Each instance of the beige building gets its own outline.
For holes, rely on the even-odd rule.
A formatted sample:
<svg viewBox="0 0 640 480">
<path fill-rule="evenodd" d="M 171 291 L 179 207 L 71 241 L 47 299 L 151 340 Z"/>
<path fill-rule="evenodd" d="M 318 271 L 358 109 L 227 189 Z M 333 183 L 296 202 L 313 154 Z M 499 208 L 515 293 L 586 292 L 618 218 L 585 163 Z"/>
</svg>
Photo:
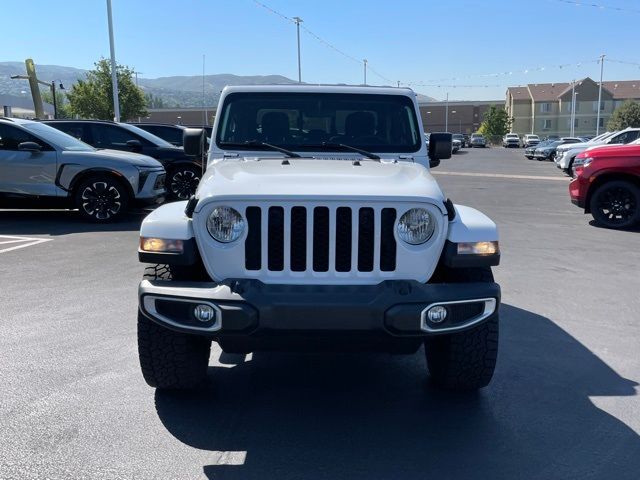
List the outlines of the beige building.
<svg viewBox="0 0 640 480">
<path fill-rule="evenodd" d="M 571 111 L 573 90 L 575 89 L 576 99 L 575 124 L 574 132 L 575 136 L 596 134 L 599 84 L 588 77 L 574 83 L 562 83 L 530 84 L 519 87 L 511 87 L 507 88 L 505 108 L 508 114 L 514 119 L 511 131 L 518 134 L 533 133 L 543 136 L 554 134 L 567 137 L 571 131 Z M 604 132 L 608 121 L 615 109 L 628 99 L 640 100 L 640 79 L 629 81 L 611 81 L 603 82 L 602 95 L 600 106 L 600 133 Z"/>
</svg>

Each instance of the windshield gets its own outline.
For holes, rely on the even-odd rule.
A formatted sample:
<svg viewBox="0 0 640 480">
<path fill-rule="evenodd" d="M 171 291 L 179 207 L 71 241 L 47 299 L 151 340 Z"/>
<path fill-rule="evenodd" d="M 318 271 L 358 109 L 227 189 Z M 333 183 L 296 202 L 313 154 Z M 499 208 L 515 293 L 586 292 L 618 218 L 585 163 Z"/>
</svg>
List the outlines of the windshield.
<svg viewBox="0 0 640 480">
<path fill-rule="evenodd" d="M 453 134 L 453 138 L 456 139 L 462 139 L 465 137 L 461 134 Z"/>
<path fill-rule="evenodd" d="M 46 141 L 64 150 L 73 151 L 94 151 L 95 149 L 91 146 L 79 140 L 74 137 L 54 128 L 44 124 L 36 122 L 21 124 L 27 130 Z"/>
<path fill-rule="evenodd" d="M 595 143 L 601 141 L 603 141 L 613 136 L 613 135 L 618 132 L 605 132 L 605 133 L 598 136 L 588 141 L 587 143 Z"/>
<path fill-rule="evenodd" d="M 507 134 L 506 136 L 509 138 L 518 138 L 518 135 L 516 134 Z"/>
<path fill-rule="evenodd" d="M 146 140 L 157 146 L 161 147 L 165 147 L 176 148 L 175 146 L 168 142 L 140 128 L 130 124 L 120 123 L 120 126 L 129 130 L 142 137 Z"/>
<path fill-rule="evenodd" d="M 314 151 L 331 148 L 328 144 L 343 144 L 374 152 L 415 152 L 420 149 L 422 142 L 413 102 L 409 97 L 397 95 L 356 94 L 334 93 L 249 92 L 228 94 L 221 110 L 221 122 L 217 132 L 216 143 L 221 149 L 233 145 L 233 149 L 256 150 L 266 149 L 258 145 L 245 145 L 251 142 L 263 142 L 296 151 Z"/>
</svg>

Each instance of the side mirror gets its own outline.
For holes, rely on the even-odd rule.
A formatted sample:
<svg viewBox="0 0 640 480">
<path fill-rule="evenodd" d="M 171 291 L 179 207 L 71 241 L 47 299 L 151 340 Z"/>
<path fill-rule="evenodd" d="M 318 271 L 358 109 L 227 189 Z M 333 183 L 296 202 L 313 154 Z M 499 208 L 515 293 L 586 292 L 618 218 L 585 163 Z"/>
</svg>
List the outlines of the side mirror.
<svg viewBox="0 0 640 480">
<path fill-rule="evenodd" d="M 186 154 L 198 157 L 202 157 L 204 153 L 206 143 L 206 137 L 205 130 L 201 128 L 186 128 L 183 132 L 183 147 Z"/>
<path fill-rule="evenodd" d="M 138 140 L 133 139 L 126 142 L 127 147 L 134 153 L 138 153 L 142 152 L 143 148 L 142 143 Z"/>
<path fill-rule="evenodd" d="M 38 152 L 42 150 L 42 146 L 37 143 L 29 141 L 25 142 L 21 142 L 18 146 L 18 150 L 23 151 Z"/>
<path fill-rule="evenodd" d="M 430 164 L 437 162 L 434 166 L 439 166 L 440 160 L 452 158 L 452 133 L 431 133 L 429 143 L 428 153 L 430 161 Z"/>
</svg>

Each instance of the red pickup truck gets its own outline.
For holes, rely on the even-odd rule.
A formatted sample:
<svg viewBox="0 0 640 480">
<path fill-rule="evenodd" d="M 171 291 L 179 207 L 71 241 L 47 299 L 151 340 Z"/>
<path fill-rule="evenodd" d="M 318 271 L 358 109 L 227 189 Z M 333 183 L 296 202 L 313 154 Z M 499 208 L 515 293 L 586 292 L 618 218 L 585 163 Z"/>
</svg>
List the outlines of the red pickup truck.
<svg viewBox="0 0 640 480">
<path fill-rule="evenodd" d="M 591 213 L 597 223 L 609 228 L 626 228 L 640 222 L 640 143 L 620 146 L 604 146 L 580 153 L 574 161 L 574 170 L 577 177 L 570 183 L 569 190 L 572 203 L 583 209 L 585 213 Z"/>
</svg>

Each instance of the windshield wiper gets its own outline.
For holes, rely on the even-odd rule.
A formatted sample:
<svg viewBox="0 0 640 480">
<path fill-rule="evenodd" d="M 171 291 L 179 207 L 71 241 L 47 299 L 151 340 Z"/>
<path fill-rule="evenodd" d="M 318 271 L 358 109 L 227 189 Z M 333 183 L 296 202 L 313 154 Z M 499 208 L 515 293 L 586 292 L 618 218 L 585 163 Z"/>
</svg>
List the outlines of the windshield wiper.
<svg viewBox="0 0 640 480">
<path fill-rule="evenodd" d="M 223 147 L 228 147 L 232 148 L 234 147 L 257 146 L 266 147 L 273 150 L 280 152 L 291 158 L 300 158 L 301 155 L 291 151 L 278 146 L 263 142 L 255 140 L 251 140 L 243 143 L 225 142 L 220 142 L 219 145 Z"/>
<path fill-rule="evenodd" d="M 357 148 L 346 144 L 340 143 L 332 143 L 324 142 L 319 145 L 306 145 L 304 146 L 314 148 L 314 147 L 331 148 L 340 148 L 358 153 L 370 159 L 376 160 L 380 160 L 380 156 L 362 149 Z"/>
</svg>

